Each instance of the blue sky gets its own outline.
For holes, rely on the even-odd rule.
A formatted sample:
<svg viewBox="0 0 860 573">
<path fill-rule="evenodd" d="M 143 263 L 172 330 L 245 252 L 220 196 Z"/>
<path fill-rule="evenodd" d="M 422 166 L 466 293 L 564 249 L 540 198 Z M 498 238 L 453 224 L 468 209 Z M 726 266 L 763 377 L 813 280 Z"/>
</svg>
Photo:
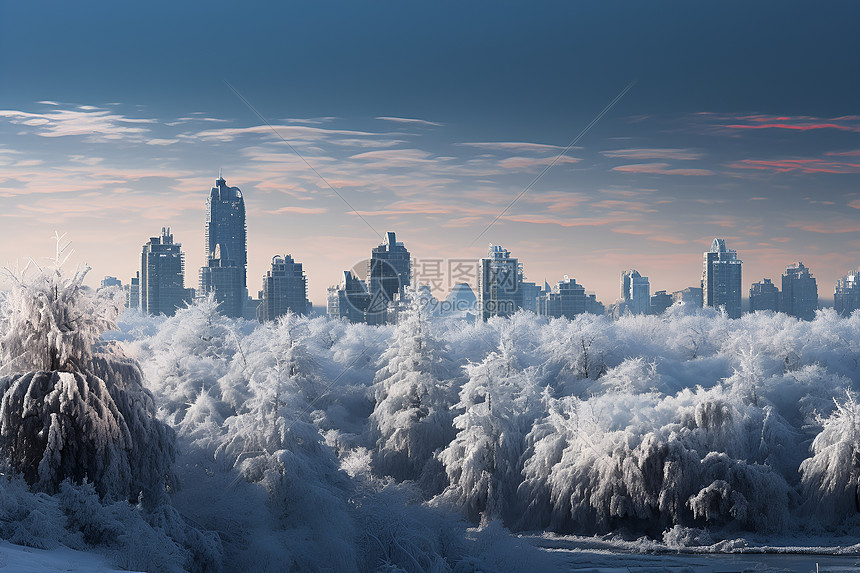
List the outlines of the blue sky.
<svg viewBox="0 0 860 573">
<path fill-rule="evenodd" d="M 608 303 L 617 297 L 619 271 L 632 267 L 651 277 L 652 289 L 676 290 L 699 283 L 702 253 L 718 235 L 744 259 L 744 283 L 779 277 L 784 266 L 801 259 L 819 279 L 819 291 L 828 298 L 837 277 L 860 264 L 860 71 L 860 6 L 856 2 L 804 3 L 574 2 L 440 2 L 429 5 L 383 2 L 123 4 L 17 3 L 0 3 L 0 189 L 0 263 L 50 253 L 53 230 L 69 233 L 80 259 L 93 266 L 92 281 L 110 273 L 126 281 L 136 268 L 142 243 L 168 225 L 187 250 L 187 282 L 193 286 L 202 261 L 204 201 L 220 167 L 229 183 L 241 187 L 248 203 L 249 287 L 254 292 L 273 254 L 288 253 L 306 265 L 312 302 L 322 305 L 326 286 L 368 254 L 383 232 L 393 229 L 418 259 L 479 259 L 492 241 L 519 255 L 530 280 L 555 282 L 568 273 Z M 474 239 L 632 79 L 636 85 L 503 216 L 478 241 Z M 225 79 L 241 92 L 370 224 L 363 223 L 226 85 Z"/>
</svg>

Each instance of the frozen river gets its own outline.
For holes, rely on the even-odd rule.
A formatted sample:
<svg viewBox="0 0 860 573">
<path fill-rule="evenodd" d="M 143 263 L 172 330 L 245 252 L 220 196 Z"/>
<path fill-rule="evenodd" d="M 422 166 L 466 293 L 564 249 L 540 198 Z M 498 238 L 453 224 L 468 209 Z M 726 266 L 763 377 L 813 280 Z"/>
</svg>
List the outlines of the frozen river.
<svg viewBox="0 0 860 573">
<path fill-rule="evenodd" d="M 548 538 L 540 536 L 523 536 L 552 555 L 559 571 L 582 573 L 631 573 L 664 572 L 729 573 L 751 571 L 779 571 L 808 573 L 841 572 L 860 572 L 860 553 L 843 554 L 839 555 L 833 553 L 843 550 L 838 547 L 821 548 L 822 553 L 816 553 L 814 548 L 779 548 L 775 547 L 735 549 L 733 553 L 708 553 L 656 551 L 652 552 L 636 552 L 624 547 L 611 547 L 612 544 L 581 538 Z"/>
</svg>

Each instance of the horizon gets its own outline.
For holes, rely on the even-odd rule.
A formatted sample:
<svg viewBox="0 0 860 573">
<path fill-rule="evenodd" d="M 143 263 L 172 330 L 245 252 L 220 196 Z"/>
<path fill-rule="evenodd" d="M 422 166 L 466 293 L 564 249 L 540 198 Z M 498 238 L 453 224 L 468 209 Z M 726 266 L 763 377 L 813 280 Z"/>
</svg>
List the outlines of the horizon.
<svg viewBox="0 0 860 573">
<path fill-rule="evenodd" d="M 121 6 L 97 9 L 55 3 L 47 12 L 23 6 L 4 6 L 0 30 L 0 66 L 7 80 L 0 90 L 0 213 L 7 238 L 0 245 L 0 265 L 49 254 L 53 230 L 67 233 L 76 250 L 73 260 L 91 265 L 90 286 L 111 275 L 126 284 L 139 266 L 141 246 L 168 226 L 186 254 L 186 287 L 198 287 L 197 271 L 203 264 L 203 228 L 206 195 L 221 168 L 229 185 L 242 189 L 247 208 L 249 294 L 254 297 L 274 255 L 290 255 L 306 269 L 310 303 L 323 307 L 327 287 L 338 283 L 342 272 L 368 257 L 384 232 L 394 231 L 415 259 L 481 259 L 489 243 L 503 246 L 522 262 L 527 280 L 553 285 L 568 274 L 608 305 L 617 299 L 620 271 L 634 267 L 650 280 L 652 292 L 699 286 L 703 254 L 714 237 L 724 238 L 744 262 L 743 293 L 764 277 L 777 283 L 786 266 L 802 260 L 817 279 L 822 303 L 832 302 L 835 281 L 860 265 L 860 188 L 860 113 L 857 108 L 860 76 L 844 72 L 860 66 L 860 41 L 850 28 L 860 14 L 857 4 L 841 3 L 808 10 L 802 3 L 682 7 L 673 3 L 623 3 L 624 11 L 591 2 L 414 7 L 385 3 L 366 8 L 338 2 L 334 14 L 324 6 L 266 6 L 253 13 L 217 4 L 204 11 L 156 4 L 133 13 Z M 304 22 L 325 22 L 325 34 Z"/>
</svg>

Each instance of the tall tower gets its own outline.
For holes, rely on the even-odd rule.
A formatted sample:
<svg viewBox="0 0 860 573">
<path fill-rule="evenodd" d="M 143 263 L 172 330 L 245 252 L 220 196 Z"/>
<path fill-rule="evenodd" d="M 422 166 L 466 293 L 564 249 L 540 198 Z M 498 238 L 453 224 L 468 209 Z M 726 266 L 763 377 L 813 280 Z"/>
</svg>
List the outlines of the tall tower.
<svg viewBox="0 0 860 573">
<path fill-rule="evenodd" d="M 175 243 L 169 228 L 162 228 L 161 237 L 153 237 L 143 246 L 141 258 L 141 267 L 139 284 L 140 310 L 152 314 L 174 315 L 177 308 L 183 307 L 193 297 L 193 289 L 184 289 L 184 255 L 181 250 L 181 244 Z"/>
<path fill-rule="evenodd" d="M 818 298 L 817 283 L 808 268 L 804 266 L 802 262 L 798 262 L 787 267 L 782 277 L 782 311 L 792 316 L 805 320 L 814 320 L 815 312 L 818 307 Z"/>
<path fill-rule="evenodd" d="M 742 261 L 738 259 L 736 251 L 727 249 L 724 239 L 715 238 L 709 252 L 705 252 L 703 258 L 703 273 L 702 277 L 703 307 L 724 307 L 729 318 L 739 318 L 741 314 L 741 273 Z"/>
<path fill-rule="evenodd" d="M 242 194 L 238 187 L 228 187 L 225 180 L 220 174 L 207 200 L 207 213 L 205 231 L 205 251 L 206 265 L 200 269 L 200 292 L 204 295 L 213 291 L 216 299 L 220 304 L 220 311 L 227 316 L 242 317 L 247 297 L 246 270 L 247 266 L 247 251 L 245 206 Z"/>
<path fill-rule="evenodd" d="M 511 257 L 510 252 L 500 246 L 490 244 L 487 258 L 481 258 L 479 276 L 479 304 L 483 320 L 487 320 L 490 316 L 510 316 L 523 306 L 523 294 L 520 283 L 521 275 L 517 258 Z"/>
</svg>

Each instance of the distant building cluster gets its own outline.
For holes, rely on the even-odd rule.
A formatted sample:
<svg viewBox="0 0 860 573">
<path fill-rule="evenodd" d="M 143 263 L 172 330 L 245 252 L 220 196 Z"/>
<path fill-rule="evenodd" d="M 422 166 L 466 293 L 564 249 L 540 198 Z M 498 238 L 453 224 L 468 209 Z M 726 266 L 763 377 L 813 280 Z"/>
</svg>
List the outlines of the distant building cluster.
<svg viewBox="0 0 860 573">
<path fill-rule="evenodd" d="M 307 296 L 307 280 L 303 265 L 288 254 L 274 256 L 255 300 L 248 295 L 246 216 L 244 198 L 239 187 L 229 187 L 220 173 L 207 198 L 204 237 L 205 265 L 199 269 L 198 288 L 185 288 L 184 252 L 167 227 L 141 247 L 140 269 L 125 286 L 116 277 L 106 276 L 99 287 L 124 289 L 127 307 L 151 314 L 171 315 L 198 297 L 214 296 L 223 315 L 270 321 L 288 313 L 309 314 L 313 310 Z M 545 280 L 542 285 L 526 280 L 521 261 L 500 245 L 490 245 L 487 256 L 477 261 L 474 291 L 468 282 L 456 282 L 443 302 L 432 300 L 440 312 L 487 320 L 493 317 L 507 317 L 522 309 L 550 317 L 571 317 L 584 313 L 623 315 L 661 314 L 675 304 L 719 308 L 730 318 L 741 317 L 742 263 L 736 251 L 728 248 L 724 239 L 715 238 L 709 250 L 703 253 L 701 284 L 670 293 L 661 289 L 652 294 L 649 278 L 635 269 L 621 271 L 619 300 L 607 308 L 568 274 L 552 288 Z M 413 274 L 413 259 L 403 242 L 398 241 L 394 232 L 386 232 L 381 243 L 372 249 L 369 259 L 344 272 L 341 281 L 327 290 L 327 314 L 331 317 L 374 325 L 395 322 L 407 288 L 420 281 Z M 749 290 L 749 312 L 781 312 L 805 320 L 812 320 L 819 306 L 817 281 L 802 261 L 788 265 L 781 279 L 781 289 L 768 277 L 752 284 Z M 853 270 L 837 281 L 834 294 L 835 310 L 845 317 L 860 308 L 860 270 Z M 449 260 L 451 269 L 466 277 L 467 260 Z M 422 260 L 424 269 L 440 270 L 441 260 Z"/>
</svg>

